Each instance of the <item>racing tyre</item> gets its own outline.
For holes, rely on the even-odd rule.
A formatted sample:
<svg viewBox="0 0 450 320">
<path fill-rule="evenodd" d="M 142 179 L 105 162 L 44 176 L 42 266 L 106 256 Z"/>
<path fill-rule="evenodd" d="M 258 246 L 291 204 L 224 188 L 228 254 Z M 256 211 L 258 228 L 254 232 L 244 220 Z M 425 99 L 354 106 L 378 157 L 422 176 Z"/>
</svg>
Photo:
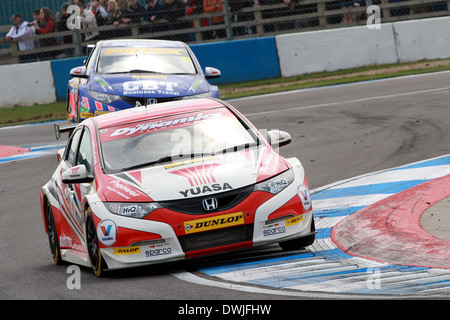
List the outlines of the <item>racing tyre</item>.
<svg viewBox="0 0 450 320">
<path fill-rule="evenodd" d="M 311 232 L 313 233 L 307 236 L 279 243 L 280 247 L 285 251 L 292 251 L 301 249 L 313 244 L 315 240 L 315 228 L 314 219 L 312 219 L 311 226 Z"/>
<path fill-rule="evenodd" d="M 48 206 L 47 213 L 47 232 L 49 241 L 50 249 L 54 262 L 58 265 L 62 264 L 62 262 L 59 244 L 58 240 L 58 236 L 54 217 L 50 203 Z"/>
<path fill-rule="evenodd" d="M 90 214 L 87 219 L 86 228 L 86 232 L 87 248 L 90 261 L 94 272 L 96 276 L 100 277 L 104 275 L 104 271 L 106 268 L 106 264 L 102 257 L 99 245 L 95 224 L 93 219 Z"/>
</svg>

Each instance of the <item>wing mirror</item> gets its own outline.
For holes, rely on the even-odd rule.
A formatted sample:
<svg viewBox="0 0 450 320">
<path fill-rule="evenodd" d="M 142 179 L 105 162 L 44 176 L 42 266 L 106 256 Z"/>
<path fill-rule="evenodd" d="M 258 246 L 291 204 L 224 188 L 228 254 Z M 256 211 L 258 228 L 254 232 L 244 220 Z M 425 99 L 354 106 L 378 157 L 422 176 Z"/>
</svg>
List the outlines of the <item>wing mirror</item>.
<svg viewBox="0 0 450 320">
<path fill-rule="evenodd" d="M 208 79 L 217 78 L 221 76 L 221 71 L 215 68 L 211 67 L 206 67 L 205 70 L 205 78 Z"/>
<path fill-rule="evenodd" d="M 84 78 L 88 78 L 88 76 L 86 70 L 86 66 L 78 66 L 80 67 L 76 67 L 70 70 L 70 76 L 75 77 Z"/>
<path fill-rule="evenodd" d="M 271 146 L 276 147 L 280 147 L 288 144 L 291 143 L 291 135 L 288 133 L 284 131 L 276 130 L 272 130 L 267 132 L 267 139 Z"/>
<path fill-rule="evenodd" d="M 62 182 L 66 184 L 83 183 L 88 183 L 93 182 L 94 178 L 87 170 L 85 166 L 86 165 L 77 165 L 63 172 L 62 177 Z"/>
</svg>

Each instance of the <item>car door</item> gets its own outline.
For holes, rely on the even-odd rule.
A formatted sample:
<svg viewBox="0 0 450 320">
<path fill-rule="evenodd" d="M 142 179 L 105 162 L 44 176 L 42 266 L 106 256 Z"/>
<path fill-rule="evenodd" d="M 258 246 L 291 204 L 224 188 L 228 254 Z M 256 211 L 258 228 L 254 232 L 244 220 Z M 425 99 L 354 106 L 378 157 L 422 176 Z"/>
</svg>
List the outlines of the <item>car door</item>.
<svg viewBox="0 0 450 320">
<path fill-rule="evenodd" d="M 84 197 L 90 192 L 92 185 L 91 183 L 79 183 L 69 184 L 61 183 L 61 189 L 64 201 L 63 205 L 71 225 L 70 230 L 65 230 L 74 243 L 76 239 L 84 239 L 84 224 L 85 220 L 83 207 Z M 84 165 L 89 173 L 94 175 L 93 165 L 92 148 L 90 133 L 88 128 L 82 126 L 75 131 L 70 141 L 61 167 L 62 167 L 61 174 L 65 171 L 79 165 Z"/>
</svg>

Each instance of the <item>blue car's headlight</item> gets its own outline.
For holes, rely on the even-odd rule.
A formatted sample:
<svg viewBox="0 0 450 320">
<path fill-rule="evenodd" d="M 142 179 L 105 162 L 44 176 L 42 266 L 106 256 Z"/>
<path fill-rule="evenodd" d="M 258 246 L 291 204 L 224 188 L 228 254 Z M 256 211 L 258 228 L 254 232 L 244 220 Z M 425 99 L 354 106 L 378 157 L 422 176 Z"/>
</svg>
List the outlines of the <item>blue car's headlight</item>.
<svg viewBox="0 0 450 320">
<path fill-rule="evenodd" d="M 120 100 L 121 100 L 121 97 L 118 95 L 107 94 L 102 92 L 93 91 L 89 90 L 88 92 L 89 92 L 90 97 L 94 99 L 107 105 L 115 101 Z"/>
<path fill-rule="evenodd" d="M 277 194 L 278 193 L 290 185 L 294 180 L 294 174 L 291 168 L 288 170 L 278 175 L 267 180 L 261 182 L 255 185 L 254 190 L 255 191 L 263 191 L 268 192 L 273 194 Z"/>
</svg>

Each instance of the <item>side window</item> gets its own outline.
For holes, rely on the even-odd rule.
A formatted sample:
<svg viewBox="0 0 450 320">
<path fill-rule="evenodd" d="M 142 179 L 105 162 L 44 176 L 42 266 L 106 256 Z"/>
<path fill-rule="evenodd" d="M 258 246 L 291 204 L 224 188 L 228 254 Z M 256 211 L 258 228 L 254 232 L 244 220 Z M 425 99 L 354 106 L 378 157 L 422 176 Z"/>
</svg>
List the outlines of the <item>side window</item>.
<svg viewBox="0 0 450 320">
<path fill-rule="evenodd" d="M 95 54 L 95 52 L 99 50 L 93 49 L 91 49 L 88 56 L 87 60 L 85 62 L 87 72 L 90 73 L 94 63 L 95 63 L 95 58 L 94 60 Z"/>
<path fill-rule="evenodd" d="M 68 147 L 66 156 L 66 160 L 71 166 L 75 165 L 76 155 L 76 153 L 78 146 L 79 141 L 83 130 L 81 128 L 76 131 L 73 134 L 71 139 L 68 144 Z"/>
<path fill-rule="evenodd" d="M 88 172 L 93 173 L 93 161 L 91 144 L 91 140 L 89 131 L 86 128 L 83 132 L 83 133 L 79 147 L 79 152 L 78 150 L 76 165 L 80 165 L 81 164 L 85 165 L 86 168 Z"/>
</svg>

